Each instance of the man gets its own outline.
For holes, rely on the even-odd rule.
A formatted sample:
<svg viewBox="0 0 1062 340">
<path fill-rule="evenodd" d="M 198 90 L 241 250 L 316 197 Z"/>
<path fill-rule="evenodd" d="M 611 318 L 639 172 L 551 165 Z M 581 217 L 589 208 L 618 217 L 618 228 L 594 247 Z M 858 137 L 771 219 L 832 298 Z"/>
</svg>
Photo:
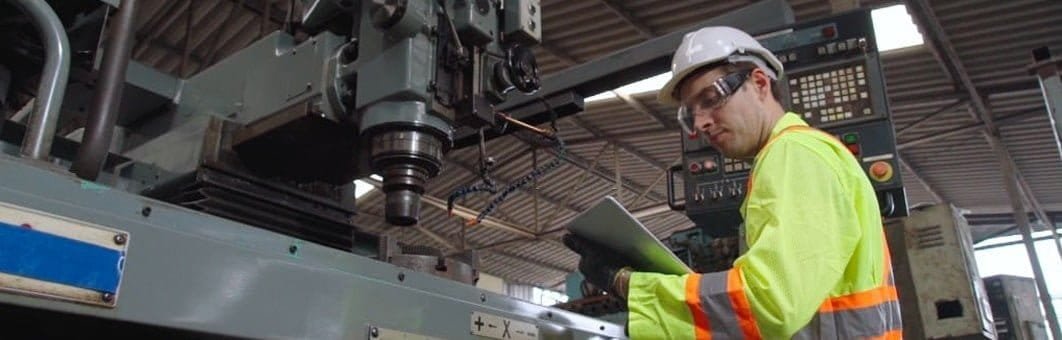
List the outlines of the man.
<svg viewBox="0 0 1062 340">
<path fill-rule="evenodd" d="M 728 27 L 708 27 L 686 35 L 673 57 L 672 78 L 662 89 L 658 99 L 667 104 L 678 104 L 680 120 L 690 133 L 698 134 L 727 157 L 749 161 L 753 164 L 741 213 L 745 221 L 748 251 L 736 260 L 732 269 L 722 272 L 676 276 L 655 273 L 633 272 L 604 247 L 573 235 L 565 236 L 565 244 L 582 255 L 579 268 L 589 282 L 627 300 L 629 311 L 628 325 L 631 338 L 766 339 L 897 339 L 901 337 L 899 307 L 875 193 L 858 162 L 833 136 L 809 127 L 798 115 L 783 110 L 777 81 L 784 73 L 780 62 L 747 33 Z"/>
</svg>

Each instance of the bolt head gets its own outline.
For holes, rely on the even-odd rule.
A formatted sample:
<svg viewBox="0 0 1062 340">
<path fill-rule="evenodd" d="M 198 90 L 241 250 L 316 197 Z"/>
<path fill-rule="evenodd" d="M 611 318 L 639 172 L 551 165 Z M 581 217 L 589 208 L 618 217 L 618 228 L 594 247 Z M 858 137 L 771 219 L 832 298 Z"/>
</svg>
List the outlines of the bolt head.
<svg viewBox="0 0 1062 340">
<path fill-rule="evenodd" d="M 124 234 L 116 234 L 113 238 L 113 242 L 118 245 L 122 245 L 126 243 L 127 241 L 127 236 Z"/>
</svg>

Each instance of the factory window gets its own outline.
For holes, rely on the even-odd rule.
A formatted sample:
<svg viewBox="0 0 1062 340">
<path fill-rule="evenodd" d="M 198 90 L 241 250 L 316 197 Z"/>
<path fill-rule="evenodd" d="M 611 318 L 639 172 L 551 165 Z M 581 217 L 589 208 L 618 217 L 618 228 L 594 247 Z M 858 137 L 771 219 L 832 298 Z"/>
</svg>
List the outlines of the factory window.
<svg viewBox="0 0 1062 340">
<path fill-rule="evenodd" d="M 355 180 L 355 199 L 359 198 L 372 191 L 375 187 L 370 184 L 362 180 Z M 374 174 L 369 177 L 377 181 L 382 182 L 383 178 L 378 175 Z"/>
<path fill-rule="evenodd" d="M 568 302 L 569 298 L 568 296 L 560 292 L 534 287 L 532 291 L 532 302 L 544 306 L 551 306 L 560 303 Z"/>
<path fill-rule="evenodd" d="M 597 101 L 611 99 L 616 97 L 616 93 L 624 95 L 633 95 L 650 92 L 658 91 L 671 77 L 671 73 L 670 71 L 632 83 L 628 84 L 613 90 L 600 93 L 589 97 L 585 99 L 586 103 Z"/>
<path fill-rule="evenodd" d="M 900 4 L 872 10 L 871 14 L 878 46 L 879 52 L 884 52 L 923 44 L 923 38 L 917 27 L 914 23 L 905 5 Z"/>
<path fill-rule="evenodd" d="M 1015 243 L 1021 241 L 1021 235 L 1011 235 L 982 241 L 975 245 L 975 256 L 979 274 L 982 278 L 997 275 L 1009 275 L 1033 278 L 1033 272 L 1023 243 Z M 1056 310 L 1062 310 L 1062 260 L 1052 239 L 1050 231 L 1041 231 L 1032 233 L 1033 238 L 1038 240 L 1034 243 L 1052 302 Z M 1062 316 L 1058 321 L 1062 322 Z"/>
</svg>

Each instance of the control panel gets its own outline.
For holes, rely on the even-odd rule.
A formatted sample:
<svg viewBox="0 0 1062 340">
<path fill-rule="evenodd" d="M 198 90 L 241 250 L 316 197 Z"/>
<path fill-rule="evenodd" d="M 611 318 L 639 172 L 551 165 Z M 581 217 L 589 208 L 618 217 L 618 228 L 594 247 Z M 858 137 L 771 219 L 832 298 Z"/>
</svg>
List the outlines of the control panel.
<svg viewBox="0 0 1062 340">
<path fill-rule="evenodd" d="M 776 54 L 785 67 L 786 77 L 778 81 L 783 90 L 784 106 L 790 111 L 798 114 L 810 125 L 833 135 L 847 148 L 862 166 L 877 194 L 883 217 L 907 216 L 906 196 L 899 173 L 894 128 L 886 97 L 885 84 L 873 33 L 872 21 L 869 10 L 858 10 L 829 18 L 798 24 L 758 36 L 760 43 Z M 674 209 L 684 209 L 691 220 L 711 236 L 718 237 L 735 234 L 741 221 L 738 211 L 745 197 L 751 164 L 740 160 L 726 158 L 698 136 L 682 136 L 683 164 L 672 167 L 669 180 L 681 173 L 685 199 L 684 205 L 672 204 Z"/>
<path fill-rule="evenodd" d="M 883 113 L 874 111 L 869 97 L 870 91 L 866 76 L 866 68 L 860 63 L 829 70 L 822 70 L 801 74 L 793 74 L 789 76 L 790 110 L 794 112 L 801 112 L 805 120 L 821 127 L 848 123 L 854 121 L 882 118 Z"/>
</svg>

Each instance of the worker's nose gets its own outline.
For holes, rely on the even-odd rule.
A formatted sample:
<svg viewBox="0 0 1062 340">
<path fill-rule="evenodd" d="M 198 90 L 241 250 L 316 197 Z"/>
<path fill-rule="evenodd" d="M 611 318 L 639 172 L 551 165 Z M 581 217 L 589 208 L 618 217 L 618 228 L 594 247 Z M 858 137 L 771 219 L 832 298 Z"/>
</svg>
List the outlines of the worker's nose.
<svg viewBox="0 0 1062 340">
<path fill-rule="evenodd" d="M 714 119 L 711 118 L 711 115 L 704 112 L 698 112 L 694 114 L 694 124 L 695 128 L 703 132 L 709 131 L 714 124 Z"/>
</svg>

